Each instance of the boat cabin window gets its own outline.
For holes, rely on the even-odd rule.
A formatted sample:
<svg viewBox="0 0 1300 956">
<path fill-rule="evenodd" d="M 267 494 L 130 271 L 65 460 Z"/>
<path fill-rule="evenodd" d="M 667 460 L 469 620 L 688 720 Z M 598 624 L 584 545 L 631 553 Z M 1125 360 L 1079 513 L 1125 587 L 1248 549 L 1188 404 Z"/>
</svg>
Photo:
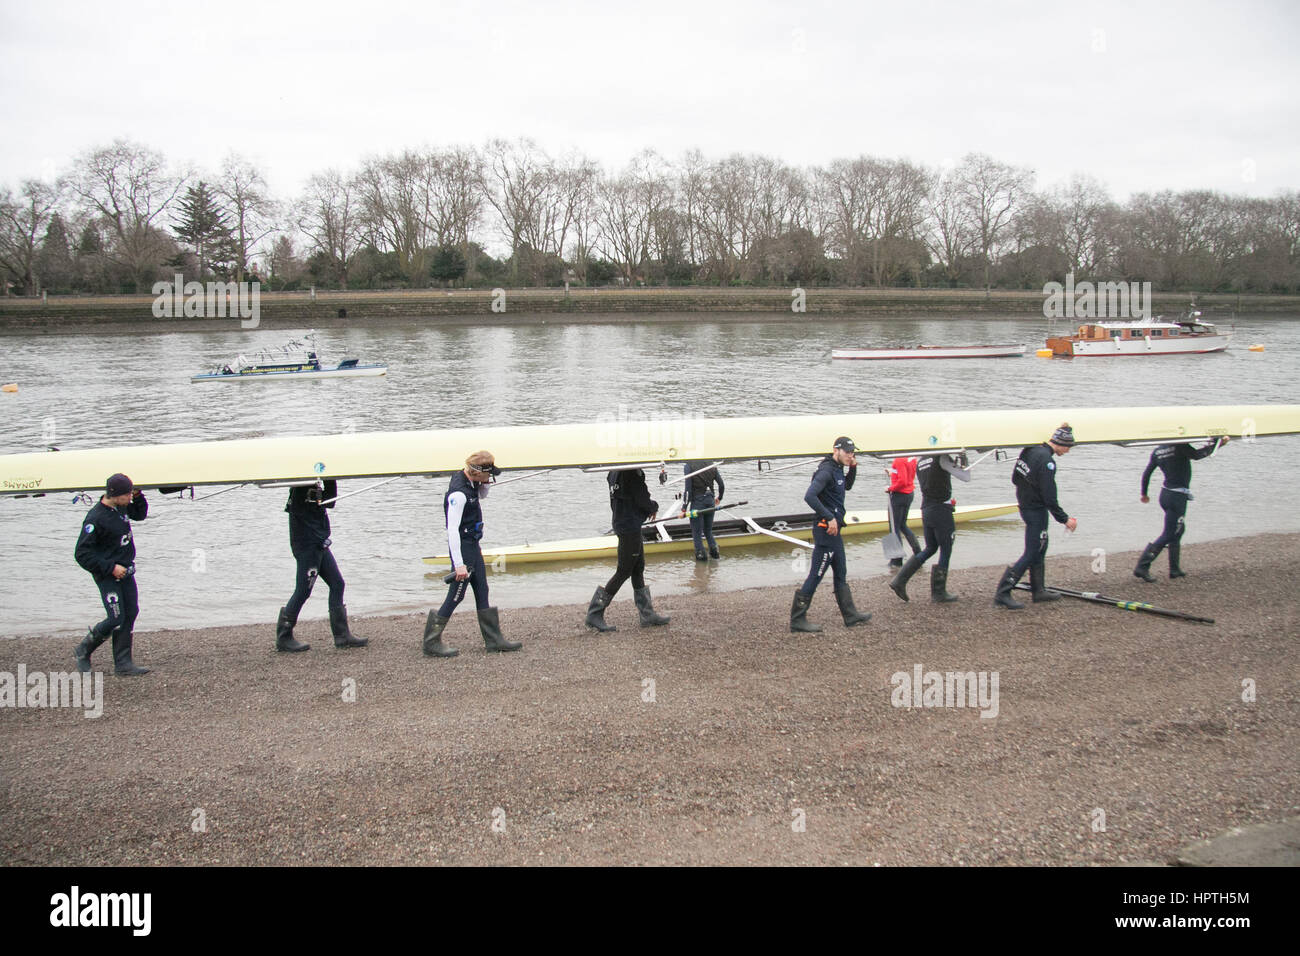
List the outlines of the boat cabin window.
<svg viewBox="0 0 1300 956">
<path fill-rule="evenodd" d="M 1122 331 L 1118 329 L 1113 329 L 1115 330 L 1111 330 L 1111 334 L 1112 338 L 1116 339 L 1120 339 L 1122 336 Z"/>
<path fill-rule="evenodd" d="M 1167 331 L 1170 337 L 1178 336 L 1180 331 L 1175 329 Z"/>
<path fill-rule="evenodd" d="M 1163 337 L 1163 330 L 1152 330 L 1150 333 L 1151 337 Z"/>
</svg>

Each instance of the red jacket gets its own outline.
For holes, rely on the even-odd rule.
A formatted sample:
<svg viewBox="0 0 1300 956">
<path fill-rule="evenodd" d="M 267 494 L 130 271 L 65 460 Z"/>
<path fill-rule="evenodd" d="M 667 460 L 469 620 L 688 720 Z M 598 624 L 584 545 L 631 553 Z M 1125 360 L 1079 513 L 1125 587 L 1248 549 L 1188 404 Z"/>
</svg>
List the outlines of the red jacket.
<svg viewBox="0 0 1300 956">
<path fill-rule="evenodd" d="M 901 457 L 893 460 L 890 471 L 890 484 L 887 491 L 908 494 L 913 493 L 918 459 L 914 457 Z"/>
</svg>

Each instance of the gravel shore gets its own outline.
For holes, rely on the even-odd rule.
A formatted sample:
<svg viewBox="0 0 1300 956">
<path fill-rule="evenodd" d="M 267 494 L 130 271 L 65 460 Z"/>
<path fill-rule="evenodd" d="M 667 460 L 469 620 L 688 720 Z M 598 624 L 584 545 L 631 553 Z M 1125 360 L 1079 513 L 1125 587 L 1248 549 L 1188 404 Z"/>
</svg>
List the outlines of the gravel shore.
<svg viewBox="0 0 1300 956">
<path fill-rule="evenodd" d="M 619 632 L 599 636 L 581 626 L 585 607 L 503 610 L 502 633 L 526 645 L 516 654 L 486 655 L 468 600 L 446 630 L 459 658 L 429 661 L 419 651 L 423 615 L 352 620 L 353 631 L 372 640 L 365 650 L 336 651 L 323 621 L 304 622 L 297 633 L 313 650 L 294 655 L 273 652 L 273 624 L 137 634 L 137 660 L 156 669 L 144 678 L 103 678 L 103 715 L 91 720 L 75 708 L 0 708 L 0 864 L 305 864 L 1103 864 L 1170 861 L 1182 846 L 1234 826 L 1279 821 L 1300 812 L 1300 671 L 1296 650 L 1300 535 L 1270 535 L 1197 544 L 1183 550 L 1187 578 L 1170 583 L 1162 555 L 1155 585 L 1131 577 L 1136 554 L 1109 555 L 1106 571 L 1094 574 L 1091 558 L 1048 558 L 1049 583 L 1136 599 L 1217 619 L 1205 626 L 1066 599 L 1013 614 L 990 606 L 999 568 L 954 571 L 949 586 L 961 603 L 930 605 L 927 569 L 913 579 L 909 605 L 894 597 L 879 566 L 849 566 L 858 607 L 876 615 L 863 627 L 842 627 L 828 581 L 815 597 L 810 618 L 827 629 L 817 636 L 788 633 L 791 587 L 659 599 L 669 627 L 638 628 L 629 584 L 606 613 Z M 896 708 L 899 677 L 922 671 L 998 673 L 996 707 Z M 0 640 L 0 673 L 71 671 L 71 640 Z M 96 667 L 111 665 L 107 644 L 95 654 Z M 610 569 L 592 567 L 593 588 Z"/>
</svg>

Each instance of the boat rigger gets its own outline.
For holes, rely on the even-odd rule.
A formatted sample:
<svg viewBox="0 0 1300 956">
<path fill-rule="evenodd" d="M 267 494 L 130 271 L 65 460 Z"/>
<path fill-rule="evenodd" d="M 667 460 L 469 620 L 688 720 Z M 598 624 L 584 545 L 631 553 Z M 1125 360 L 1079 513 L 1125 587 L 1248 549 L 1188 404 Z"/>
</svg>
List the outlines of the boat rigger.
<svg viewBox="0 0 1300 956">
<path fill-rule="evenodd" d="M 559 540 L 534 544 L 481 549 L 487 563 L 504 558 L 507 564 L 559 562 L 609 558 L 617 554 L 617 536 L 606 536 Z M 647 524 L 642 530 L 646 554 L 656 554 L 694 551 L 694 545 L 688 521 Z M 713 529 L 719 547 L 734 548 L 774 542 L 770 535 L 752 531 L 743 519 L 721 519 L 714 522 Z M 811 540 L 816 516 L 810 513 L 752 518 L 755 523 L 771 532 L 801 540 Z M 845 535 L 883 533 L 889 530 L 888 511 L 848 511 L 840 532 Z M 1009 504 L 957 506 L 954 517 L 959 523 L 1016 513 L 1017 505 Z M 426 564 L 448 565 L 449 555 L 440 554 L 423 558 Z M 909 526 L 920 528 L 921 520 L 919 515 L 909 521 Z"/>
</svg>

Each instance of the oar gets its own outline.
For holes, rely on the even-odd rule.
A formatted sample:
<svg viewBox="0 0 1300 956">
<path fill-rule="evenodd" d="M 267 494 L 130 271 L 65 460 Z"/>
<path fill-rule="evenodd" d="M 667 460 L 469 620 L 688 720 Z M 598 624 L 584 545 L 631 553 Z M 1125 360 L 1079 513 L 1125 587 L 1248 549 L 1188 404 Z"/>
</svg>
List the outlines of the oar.
<svg viewBox="0 0 1300 956">
<path fill-rule="evenodd" d="M 887 510 L 890 532 L 882 538 L 882 547 L 885 559 L 889 560 L 904 558 L 904 552 L 901 535 L 895 525 L 894 513 L 891 505 Z"/>
<path fill-rule="evenodd" d="M 692 518 L 706 513 L 721 510 L 721 506 L 716 506 L 695 510 L 688 510 L 685 514 L 680 516 L 674 513 L 667 517 L 660 518 L 648 523 L 655 526 L 661 525 L 670 520 L 679 520 Z M 729 507 L 734 507 L 748 504 L 747 500 L 735 503 Z M 612 528 L 606 531 L 603 536 L 608 536 L 614 533 Z"/>
<path fill-rule="evenodd" d="M 1148 603 L 1118 599 L 1102 595 L 1097 592 L 1086 592 L 1053 586 L 1049 589 L 1062 595 L 1100 604 L 1108 605 L 1126 610 L 1143 612 L 1200 623 L 1214 624 L 1214 619 L 1161 608 Z M 1032 591 L 1031 585 L 1021 583 L 1016 585 L 1016 589 Z"/>
<path fill-rule="evenodd" d="M 752 532 L 762 534 L 812 550 L 814 545 L 804 541 L 766 529 L 762 527 L 755 521 L 749 517 L 732 515 L 726 508 L 716 507 L 717 512 L 730 515 L 742 521 Z"/>
</svg>

